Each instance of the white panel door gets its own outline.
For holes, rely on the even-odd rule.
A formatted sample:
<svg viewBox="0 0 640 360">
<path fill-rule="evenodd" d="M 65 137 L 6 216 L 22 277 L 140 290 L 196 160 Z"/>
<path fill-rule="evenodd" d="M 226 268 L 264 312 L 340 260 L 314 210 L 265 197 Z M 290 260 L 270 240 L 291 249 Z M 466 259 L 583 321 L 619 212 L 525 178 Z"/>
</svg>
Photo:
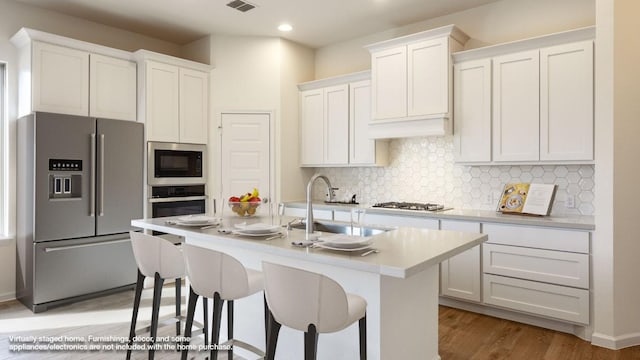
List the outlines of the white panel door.
<svg viewBox="0 0 640 360">
<path fill-rule="evenodd" d="M 408 85 L 407 95 L 408 99 L 408 105 L 407 116 L 413 116 L 449 113 L 449 108 L 448 98 L 449 96 L 449 62 L 448 37 L 419 42 L 414 44 L 407 45 L 407 55 L 408 69 L 407 73 Z"/>
<path fill-rule="evenodd" d="M 187 143 L 206 144 L 208 139 L 209 99 L 209 79 L 208 74 L 204 72 L 181 68 L 179 71 L 180 95 L 179 103 L 180 121 L 180 142 Z"/>
<path fill-rule="evenodd" d="M 482 59 L 455 64 L 454 72 L 454 140 L 456 161 L 463 162 L 486 162 L 491 161 L 491 59 Z"/>
<path fill-rule="evenodd" d="M 270 113 L 222 113 L 221 118 L 221 156 L 220 163 L 221 195 L 222 203 L 217 206 L 224 206 L 223 213 L 230 211 L 225 203 L 230 196 L 238 196 L 251 191 L 254 187 L 258 189 L 263 200 L 270 199 L 271 184 L 270 169 L 270 128 L 271 124 Z M 267 215 L 270 207 L 264 203 L 258 210 L 258 214 Z"/>
<path fill-rule="evenodd" d="M 126 60 L 114 58 L 96 54 L 90 54 L 90 105 L 89 112 L 90 116 L 95 117 L 136 121 L 137 115 L 137 63 Z"/>
<path fill-rule="evenodd" d="M 541 108 L 540 119 L 540 160 L 593 160 L 594 128 L 594 92 L 593 41 L 586 41 L 577 43 L 567 44 L 542 49 L 540 53 L 541 82 L 540 87 Z"/>
<path fill-rule="evenodd" d="M 300 112 L 301 116 L 300 121 L 300 158 L 301 165 L 319 165 L 324 163 L 324 108 L 323 89 L 314 89 L 300 92 Z"/>
<path fill-rule="evenodd" d="M 324 93 L 324 152 L 325 156 L 324 160 L 324 164 L 333 165 L 348 165 L 349 155 L 349 88 L 348 84 L 344 84 L 325 88 Z"/>
<path fill-rule="evenodd" d="M 356 82 L 350 84 L 349 107 L 349 163 L 353 165 L 361 164 L 366 165 L 374 164 L 376 161 L 376 142 L 368 137 L 368 125 L 371 120 L 371 83 L 369 79 L 364 81 Z"/>
<path fill-rule="evenodd" d="M 147 140 L 152 141 L 180 142 L 179 131 L 179 67 L 147 60 L 146 79 L 146 122 Z"/>
<path fill-rule="evenodd" d="M 441 280 L 441 294 L 449 296 L 479 302 L 481 301 L 481 285 L 480 244 L 442 262 L 440 266 Z M 480 223 L 456 221 L 441 220 L 441 230 L 450 230 L 480 233 Z"/>
<path fill-rule="evenodd" d="M 539 51 L 535 50 L 496 57 L 493 60 L 493 156 L 494 161 L 537 161 L 539 157 Z"/>
<path fill-rule="evenodd" d="M 372 114 L 373 120 L 379 120 L 399 118 L 407 116 L 407 49 L 405 45 L 399 47 L 372 53 Z"/>
<path fill-rule="evenodd" d="M 82 51 L 35 41 L 32 45 L 33 55 L 32 59 L 33 93 L 33 110 L 65 114 L 85 116 L 89 115 L 89 53 Z"/>
</svg>

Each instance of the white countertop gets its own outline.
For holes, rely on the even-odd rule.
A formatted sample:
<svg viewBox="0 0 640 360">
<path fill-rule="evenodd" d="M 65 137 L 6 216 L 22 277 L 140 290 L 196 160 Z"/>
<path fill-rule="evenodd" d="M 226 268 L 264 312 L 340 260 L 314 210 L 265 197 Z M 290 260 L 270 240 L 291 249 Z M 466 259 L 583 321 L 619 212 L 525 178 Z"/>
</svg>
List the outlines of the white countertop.
<svg viewBox="0 0 640 360">
<path fill-rule="evenodd" d="M 355 207 L 366 209 L 366 213 L 371 213 L 406 216 L 413 216 L 438 219 L 461 220 L 481 222 L 489 222 L 522 225 L 541 226 L 591 231 L 595 230 L 595 221 L 593 216 L 535 216 L 511 214 L 504 214 L 493 211 L 484 210 L 462 209 L 456 209 L 434 212 L 376 208 L 365 206 L 345 204 L 327 204 L 323 202 L 314 202 L 313 205 L 314 210 L 318 209 L 333 210 L 345 210 Z M 307 203 L 301 201 L 294 201 L 292 202 L 287 202 L 285 206 L 305 208 Z"/>
<path fill-rule="evenodd" d="M 319 248 L 306 248 L 293 246 L 291 242 L 305 240 L 305 231 L 297 229 L 290 230 L 287 237 L 270 240 L 265 240 L 221 233 L 218 228 L 232 228 L 234 224 L 245 221 L 271 223 L 271 218 L 263 217 L 247 218 L 233 217 L 225 218 L 221 227 L 202 230 L 198 227 L 190 227 L 167 224 L 167 220 L 176 219 L 175 217 L 132 220 L 131 224 L 136 227 L 183 236 L 187 239 L 197 240 L 198 244 L 210 244 L 213 249 L 217 244 L 221 246 L 229 246 L 321 263 L 375 273 L 398 278 L 407 278 L 487 240 L 487 235 L 476 233 L 439 230 L 432 230 L 404 227 L 400 227 L 372 237 L 373 245 L 380 252 L 362 257 L 362 251 L 354 252 L 333 251 Z"/>
</svg>

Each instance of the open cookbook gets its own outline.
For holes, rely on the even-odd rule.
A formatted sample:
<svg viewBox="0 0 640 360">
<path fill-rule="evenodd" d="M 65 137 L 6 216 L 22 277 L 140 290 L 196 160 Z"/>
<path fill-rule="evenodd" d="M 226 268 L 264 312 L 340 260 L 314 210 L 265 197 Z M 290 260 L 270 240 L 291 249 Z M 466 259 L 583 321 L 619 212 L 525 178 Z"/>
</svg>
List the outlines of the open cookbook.
<svg viewBox="0 0 640 360">
<path fill-rule="evenodd" d="M 550 214 L 558 185 L 552 184 L 518 183 L 509 183 L 504 186 L 498 206 L 497 211 L 503 213 L 536 215 L 545 216 Z"/>
</svg>

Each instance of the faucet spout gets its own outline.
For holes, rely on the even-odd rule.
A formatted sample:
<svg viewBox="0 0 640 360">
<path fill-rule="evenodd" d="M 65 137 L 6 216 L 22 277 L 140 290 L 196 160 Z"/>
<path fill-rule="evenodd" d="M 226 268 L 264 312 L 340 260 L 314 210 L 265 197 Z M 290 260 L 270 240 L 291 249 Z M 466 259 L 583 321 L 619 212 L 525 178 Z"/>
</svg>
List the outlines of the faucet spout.
<svg viewBox="0 0 640 360">
<path fill-rule="evenodd" d="M 331 193 L 332 186 L 329 180 L 326 176 L 320 174 L 316 174 L 312 176 L 307 185 L 306 194 L 306 214 L 307 212 L 306 221 L 306 233 L 308 239 L 310 234 L 313 234 L 314 230 L 313 219 L 313 212 L 311 196 L 312 189 L 314 182 L 318 179 L 322 179 L 326 183 L 328 192 Z"/>
</svg>

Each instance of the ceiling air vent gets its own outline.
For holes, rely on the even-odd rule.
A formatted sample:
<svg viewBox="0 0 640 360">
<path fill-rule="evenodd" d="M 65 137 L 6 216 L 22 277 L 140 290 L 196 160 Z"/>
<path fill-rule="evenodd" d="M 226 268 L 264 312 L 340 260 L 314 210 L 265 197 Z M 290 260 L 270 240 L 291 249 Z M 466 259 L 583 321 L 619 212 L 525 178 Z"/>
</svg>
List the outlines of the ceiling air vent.
<svg viewBox="0 0 640 360">
<path fill-rule="evenodd" d="M 235 0 L 230 2 L 226 5 L 228 6 L 242 12 L 246 12 L 256 7 L 256 5 L 251 4 L 247 2 L 240 0 Z"/>
</svg>

